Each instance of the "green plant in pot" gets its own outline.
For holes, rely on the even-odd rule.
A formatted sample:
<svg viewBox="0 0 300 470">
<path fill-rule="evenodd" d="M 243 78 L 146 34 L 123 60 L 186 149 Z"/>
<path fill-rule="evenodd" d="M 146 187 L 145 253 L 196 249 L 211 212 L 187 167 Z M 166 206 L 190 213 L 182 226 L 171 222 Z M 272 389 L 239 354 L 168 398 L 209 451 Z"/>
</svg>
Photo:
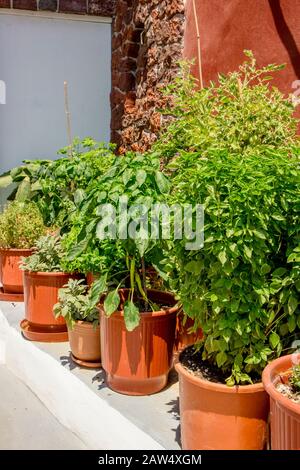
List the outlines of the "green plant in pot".
<svg viewBox="0 0 300 470">
<path fill-rule="evenodd" d="M 300 139 L 297 134 L 297 121 L 293 116 L 295 105 L 290 97 L 285 97 L 276 87 L 271 86 L 274 75 L 284 69 L 283 65 L 272 64 L 259 68 L 256 63 L 256 59 L 251 51 L 244 51 L 247 59 L 237 70 L 227 75 L 219 74 L 217 83 L 211 82 L 209 86 L 203 89 L 199 89 L 195 80 L 190 74 L 190 64 L 183 62 L 177 78 L 166 88 L 165 93 L 172 96 L 173 107 L 164 111 L 168 116 L 174 116 L 173 121 L 165 129 L 158 140 L 154 145 L 153 150 L 158 153 L 164 162 L 168 162 L 177 156 L 179 152 L 190 150 L 195 152 L 199 151 L 203 156 L 213 149 L 226 149 L 230 152 L 244 154 L 262 146 L 270 146 L 274 148 L 288 148 Z"/>
<path fill-rule="evenodd" d="M 48 234 L 37 241 L 34 252 L 31 256 L 24 258 L 21 267 L 24 272 L 24 290 L 25 312 L 25 319 L 21 322 L 21 326 L 24 336 L 31 340 L 50 342 L 62 341 L 66 341 L 68 337 L 66 322 L 63 317 L 54 318 L 53 307 L 57 302 L 59 289 L 63 287 L 67 283 L 70 278 L 78 278 L 79 274 L 68 273 L 62 272 L 61 263 L 64 253 L 61 243 L 61 238 L 56 234 Z"/>
<path fill-rule="evenodd" d="M 99 294 L 97 290 L 92 284 L 91 288 L 84 284 L 84 280 L 74 279 L 69 279 L 68 283 L 62 288 L 59 291 L 58 297 L 59 301 L 54 307 L 53 311 L 56 318 L 62 317 L 66 320 L 72 357 L 75 362 L 82 366 L 94 368 L 101 366 L 99 314 L 99 309 L 96 307 L 99 302 Z"/>
<path fill-rule="evenodd" d="M 90 137 L 81 140 L 75 139 L 70 147 L 66 147 L 58 152 L 60 158 L 53 160 L 26 160 L 22 166 L 12 169 L 9 175 L 0 177 L 0 188 L 11 183 L 17 185 L 9 197 L 10 200 L 24 201 L 29 200 L 36 202 L 43 216 L 44 221 L 47 226 L 59 226 L 63 231 L 68 231 L 72 223 L 72 219 L 90 183 L 107 171 L 115 157 L 113 152 L 114 146 L 96 142 Z"/>
<path fill-rule="evenodd" d="M 300 383 L 300 352 L 283 356 L 271 362 L 265 369 L 263 373 L 263 383 L 266 391 L 270 398 L 270 407 L 271 409 L 270 418 L 271 450 L 299 450 L 300 444 Z"/>
<path fill-rule="evenodd" d="M 185 314 L 194 321 L 194 329 L 202 327 L 204 336 L 197 346 L 185 349 L 176 367 L 180 378 L 180 397 L 182 441 L 184 449 L 262 449 L 266 444 L 268 400 L 261 383 L 261 374 L 266 364 L 291 345 L 291 337 L 297 332 L 298 308 L 295 299 L 296 281 L 289 281 L 286 295 L 280 295 L 281 286 L 280 276 L 288 271 L 290 249 L 295 245 L 299 223 L 299 155 L 298 140 L 294 133 L 296 122 L 292 116 L 293 106 L 276 90 L 269 89 L 264 74 L 275 69 L 273 65 L 262 70 L 257 70 L 252 57 L 239 71 L 220 78 L 220 85 L 190 93 L 187 104 L 200 112 L 214 104 L 214 95 L 220 108 L 212 106 L 209 116 L 209 125 L 205 130 L 201 120 L 189 113 L 173 123 L 167 132 L 182 137 L 176 152 L 168 153 L 164 138 L 157 144 L 170 161 L 167 171 L 172 175 L 172 190 L 169 202 L 179 204 L 202 204 L 204 209 L 204 245 L 202 249 L 186 250 L 186 240 L 176 240 L 174 246 L 175 259 L 179 274 L 176 287 Z M 265 103 L 277 112 L 277 125 L 273 113 L 271 121 L 263 121 Z M 233 127 L 228 129 L 225 116 Z M 193 402 L 193 417 L 190 407 Z"/>
<path fill-rule="evenodd" d="M 2 289 L 1 296 L 1 300 L 6 300 L 10 301 L 23 300 L 23 283 L 22 272 L 19 268 L 20 261 L 22 256 L 27 256 L 32 253 L 32 249 L 37 239 L 45 232 L 45 228 L 42 216 L 37 206 L 33 203 L 25 203 L 13 202 L 8 204 L 4 211 L 0 216 L 0 265 Z"/>
<path fill-rule="evenodd" d="M 136 237 L 129 236 L 129 228 L 138 215 L 130 211 L 134 206 L 144 213 L 139 215 L 145 219 L 148 210 L 154 202 L 163 201 L 169 189 L 168 179 L 160 172 L 159 158 L 148 155 L 127 154 L 121 158 L 117 157 L 110 170 L 95 182 L 89 193 L 80 206 L 81 228 L 77 230 L 78 237 L 67 255 L 70 261 L 78 260 L 90 247 L 94 250 L 96 238 L 101 255 L 108 258 L 102 263 L 101 277 L 95 282 L 102 294 L 101 301 L 101 347 L 102 365 L 106 373 L 108 385 L 114 390 L 122 393 L 134 395 L 144 395 L 154 393 L 162 389 L 166 384 L 171 365 L 174 342 L 177 307 L 174 296 L 166 292 L 151 289 L 153 280 L 149 273 L 150 262 L 158 268 L 162 257 L 161 241 L 141 236 L 144 225 L 140 221 L 136 226 Z M 116 214 L 110 219 L 115 222 L 105 227 L 108 209 Z M 128 211 L 123 209 L 124 195 Z M 120 362 L 120 352 L 123 358 Z"/>
<path fill-rule="evenodd" d="M 300 253 L 299 232 L 300 228 L 299 217 L 299 197 L 295 207 L 293 219 L 288 221 L 288 242 L 286 247 L 287 257 L 287 262 L 273 274 L 271 284 L 272 294 L 272 304 L 277 307 L 277 313 L 270 327 L 278 320 L 278 315 L 282 316 L 279 329 L 279 334 L 271 336 L 285 353 L 293 352 L 293 347 L 296 348 L 296 352 L 279 357 L 266 366 L 262 376 L 264 387 L 270 398 L 271 412 L 270 416 L 271 448 L 275 450 L 296 450 L 300 448 L 300 382 L 299 365 L 300 359 L 299 350 L 300 338 L 299 334 L 300 324 Z"/>
</svg>

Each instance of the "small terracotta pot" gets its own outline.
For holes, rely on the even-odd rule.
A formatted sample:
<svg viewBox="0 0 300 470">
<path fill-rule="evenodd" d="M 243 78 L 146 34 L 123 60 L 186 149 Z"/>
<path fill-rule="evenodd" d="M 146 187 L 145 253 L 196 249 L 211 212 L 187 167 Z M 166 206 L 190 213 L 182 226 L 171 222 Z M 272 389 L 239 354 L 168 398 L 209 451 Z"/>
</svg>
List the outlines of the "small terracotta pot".
<svg viewBox="0 0 300 470">
<path fill-rule="evenodd" d="M 95 274 L 91 272 L 90 272 L 88 273 L 87 273 L 86 277 L 87 285 L 90 287 L 93 283 L 94 282 L 98 279 L 99 279 L 100 275 L 99 274 Z"/>
<path fill-rule="evenodd" d="M 271 362 L 264 370 L 262 378 L 264 387 L 270 398 L 270 406 L 271 446 L 272 450 L 300 450 L 300 405 L 293 402 L 276 390 L 276 386 L 280 381 L 280 375 L 282 374 L 286 376 L 289 370 L 296 364 L 300 362 L 300 354 L 294 354 L 281 357 Z"/>
<path fill-rule="evenodd" d="M 70 278 L 77 278 L 78 276 L 65 273 L 55 272 L 34 272 L 24 271 L 24 290 L 25 316 L 31 328 L 37 331 L 41 330 L 45 332 L 49 331 L 50 332 L 67 331 L 67 327 L 63 317 L 55 318 L 53 312 L 53 307 L 58 301 L 58 291 L 67 283 Z"/>
<path fill-rule="evenodd" d="M 155 312 L 142 312 L 139 326 L 131 332 L 126 331 L 123 311 L 117 311 L 108 318 L 100 306 L 101 318 L 100 327 L 102 365 L 107 375 L 107 383 L 110 388 L 118 392 L 129 395 L 147 395 L 155 393 L 163 389 L 167 385 L 168 376 L 172 363 L 172 356 L 174 346 L 177 308 L 175 299 L 172 294 L 153 290 L 149 290 L 147 294 L 150 300 L 168 308 Z M 128 295 L 129 289 L 120 290 L 121 304 Z"/>
<path fill-rule="evenodd" d="M 22 294 L 24 290 L 23 289 L 23 273 L 19 266 L 22 257 L 27 257 L 32 254 L 33 250 L 29 249 L 0 249 L 1 281 L 3 288 L 3 293 L 9 293 Z"/>
<path fill-rule="evenodd" d="M 262 450 L 266 447 L 267 437 L 267 423 L 269 408 L 269 400 L 262 383 L 251 385 L 229 387 L 219 383 L 215 383 L 202 379 L 191 374 L 178 362 L 175 367 L 179 375 L 179 390 L 182 449 L 187 450 Z"/>
<path fill-rule="evenodd" d="M 203 333 L 201 328 L 198 328 L 196 332 L 192 332 L 188 331 L 194 326 L 194 320 L 190 319 L 188 316 L 184 322 L 184 314 L 181 310 L 177 316 L 176 327 L 175 348 L 175 352 L 178 352 L 182 350 L 186 347 L 193 344 L 199 340 L 203 337 Z"/>
<path fill-rule="evenodd" d="M 94 327 L 92 323 L 84 321 L 76 321 L 74 326 L 71 330 L 68 326 L 68 333 L 71 350 L 73 356 L 81 361 L 92 362 L 100 362 L 101 357 L 100 346 L 100 327 Z"/>
</svg>

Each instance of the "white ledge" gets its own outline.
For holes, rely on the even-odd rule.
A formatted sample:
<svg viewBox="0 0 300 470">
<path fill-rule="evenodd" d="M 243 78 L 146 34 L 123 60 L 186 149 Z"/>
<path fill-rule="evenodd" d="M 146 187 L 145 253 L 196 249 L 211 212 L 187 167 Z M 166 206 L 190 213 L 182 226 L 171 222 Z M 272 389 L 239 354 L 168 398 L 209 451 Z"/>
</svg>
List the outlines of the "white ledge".
<svg viewBox="0 0 300 470">
<path fill-rule="evenodd" d="M 3 363 L 33 391 L 59 422 L 75 434 L 86 444 L 89 449 L 127 450 L 158 450 L 163 448 L 160 444 L 125 417 L 89 388 L 68 370 L 60 365 L 52 356 L 38 348 L 34 344 L 24 339 L 19 331 L 9 324 L 4 314 L 0 308 L 0 363 Z"/>
</svg>

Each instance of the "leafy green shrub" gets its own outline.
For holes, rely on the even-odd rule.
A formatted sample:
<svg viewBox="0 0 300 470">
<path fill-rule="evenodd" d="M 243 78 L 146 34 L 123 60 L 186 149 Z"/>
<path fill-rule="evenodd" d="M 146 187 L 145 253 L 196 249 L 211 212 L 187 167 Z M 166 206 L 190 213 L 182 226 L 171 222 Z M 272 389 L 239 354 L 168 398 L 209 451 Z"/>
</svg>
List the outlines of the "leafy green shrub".
<svg viewBox="0 0 300 470">
<path fill-rule="evenodd" d="M 12 182 L 19 184 L 9 198 L 20 201 L 31 200 L 36 202 L 47 226 L 55 226 L 68 228 L 78 205 L 82 200 L 89 185 L 107 170 L 114 159 L 114 146 L 96 142 L 89 137 L 81 141 L 77 139 L 72 143 L 72 157 L 67 156 L 69 150 L 68 146 L 58 152 L 62 157 L 54 161 L 48 160 L 25 161 L 23 166 L 13 169 L 10 174 L 10 180 L 7 182 L 7 176 L 2 178 L 6 185 Z"/>
<path fill-rule="evenodd" d="M 272 64 L 261 68 L 257 67 L 255 59 L 251 51 L 244 51 L 248 59 L 240 66 L 239 70 L 225 75 L 219 75 L 217 84 L 213 83 L 201 90 L 195 88 L 195 81 L 189 74 L 189 65 L 183 63 L 180 76 L 166 90 L 167 94 L 172 95 L 174 105 L 172 109 L 165 111 L 175 118 L 172 124 L 162 133 L 161 137 L 155 145 L 153 150 L 158 152 L 165 160 L 171 159 L 182 151 L 190 151 L 199 152 L 203 155 L 212 149 L 222 149 L 243 154 L 265 145 L 286 148 L 297 140 L 297 120 L 292 117 L 294 107 L 291 98 L 286 98 L 276 87 L 269 87 L 274 73 L 284 67 Z"/>
<path fill-rule="evenodd" d="M 166 194 L 169 190 L 169 181 L 160 170 L 160 163 L 157 156 L 149 155 L 137 155 L 130 153 L 121 157 L 116 157 L 109 171 L 97 179 L 91 187 L 79 207 L 78 225 L 69 234 L 66 238 L 69 249 L 66 262 L 73 263 L 78 266 L 90 256 L 94 263 L 94 256 L 98 257 L 102 267 L 101 273 L 102 275 L 96 285 L 100 293 L 108 293 L 103 306 L 107 315 L 111 315 L 119 306 L 120 298 L 118 292 L 119 287 L 130 287 L 130 298 L 124 303 L 124 316 L 127 329 L 131 331 L 138 325 L 140 316 L 139 312 L 141 308 L 155 308 L 147 298 L 145 279 L 147 260 L 151 260 L 151 264 L 158 264 L 162 257 L 161 240 L 123 237 L 116 233 L 115 237 L 99 240 L 99 225 L 103 218 L 100 211 L 104 204 L 110 204 L 117 209 L 116 220 L 117 227 L 123 214 L 118 211 L 120 196 L 128 196 L 128 208 L 135 204 L 142 204 L 149 209 L 153 203 L 165 200 Z M 133 218 L 132 214 L 126 222 L 127 229 Z"/>
<path fill-rule="evenodd" d="M 35 252 L 30 256 L 26 258 L 23 258 L 22 263 L 21 269 L 28 271 L 37 272 L 62 272 L 61 263 L 62 257 L 64 256 L 64 252 L 61 243 L 61 238 L 55 235 L 49 234 L 42 237 L 36 242 L 35 247 Z"/>
<path fill-rule="evenodd" d="M 186 314 L 195 320 L 195 328 L 202 326 L 205 337 L 200 345 L 203 360 L 217 366 L 228 374 L 227 384 L 243 383 L 258 379 L 268 361 L 281 354 L 282 350 L 290 347 L 294 335 L 300 327 L 300 289 L 299 266 L 291 272 L 290 263 L 299 258 L 300 214 L 299 208 L 300 194 L 299 149 L 284 149 L 256 148 L 243 154 L 219 150 L 207 151 L 204 158 L 196 152 L 182 152 L 172 165 L 174 172 L 171 202 L 181 203 L 203 204 L 205 212 L 205 243 L 201 250 L 185 251 L 185 240 L 176 241 L 174 249 L 180 275 L 177 288 Z"/>
<path fill-rule="evenodd" d="M 43 234 L 45 233 L 45 229 L 42 216 L 36 204 L 32 203 L 27 203 L 11 202 L 6 208 L 2 214 L 0 214 L 0 248 L 14 248 L 25 249 L 32 248 L 35 244 L 36 240 Z"/>
<path fill-rule="evenodd" d="M 70 279 L 65 287 L 59 290 L 59 302 L 54 307 L 53 311 L 56 318 L 60 316 L 64 317 L 69 328 L 73 328 L 76 321 L 82 321 L 91 322 L 95 326 L 99 326 L 99 312 L 96 306 L 99 300 L 99 297 L 93 293 L 93 286 L 89 291 L 87 286 L 83 284 L 84 280 L 78 280 Z"/>
</svg>

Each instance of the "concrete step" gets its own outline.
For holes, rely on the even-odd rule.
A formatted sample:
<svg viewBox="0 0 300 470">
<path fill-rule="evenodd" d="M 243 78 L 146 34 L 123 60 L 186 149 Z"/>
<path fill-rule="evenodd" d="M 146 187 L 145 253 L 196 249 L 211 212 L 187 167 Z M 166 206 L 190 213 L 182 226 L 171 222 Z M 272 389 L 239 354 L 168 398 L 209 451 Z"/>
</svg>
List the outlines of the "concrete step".
<svg viewBox="0 0 300 470">
<path fill-rule="evenodd" d="M 87 448 L 83 442 L 74 434 L 59 423 L 56 418 L 52 415 L 32 391 L 22 382 L 5 366 L 0 365 L 0 388 L 1 392 L 0 409 L 0 450 L 83 450 Z"/>
<path fill-rule="evenodd" d="M 161 392 L 151 396 L 135 397 L 118 394 L 109 389 L 105 382 L 105 372 L 101 369 L 84 369 L 75 364 L 70 357 L 69 343 L 41 343 L 28 341 L 22 336 L 19 326 L 20 321 L 24 318 L 24 303 L 14 304 L 0 301 L 0 360 L 31 389 L 54 416 L 68 429 L 79 437 L 88 448 L 95 449 L 120 450 L 124 449 L 151 450 L 161 449 L 180 450 L 180 425 L 178 403 L 178 382 L 176 373 L 172 373 L 167 387 Z"/>
</svg>

